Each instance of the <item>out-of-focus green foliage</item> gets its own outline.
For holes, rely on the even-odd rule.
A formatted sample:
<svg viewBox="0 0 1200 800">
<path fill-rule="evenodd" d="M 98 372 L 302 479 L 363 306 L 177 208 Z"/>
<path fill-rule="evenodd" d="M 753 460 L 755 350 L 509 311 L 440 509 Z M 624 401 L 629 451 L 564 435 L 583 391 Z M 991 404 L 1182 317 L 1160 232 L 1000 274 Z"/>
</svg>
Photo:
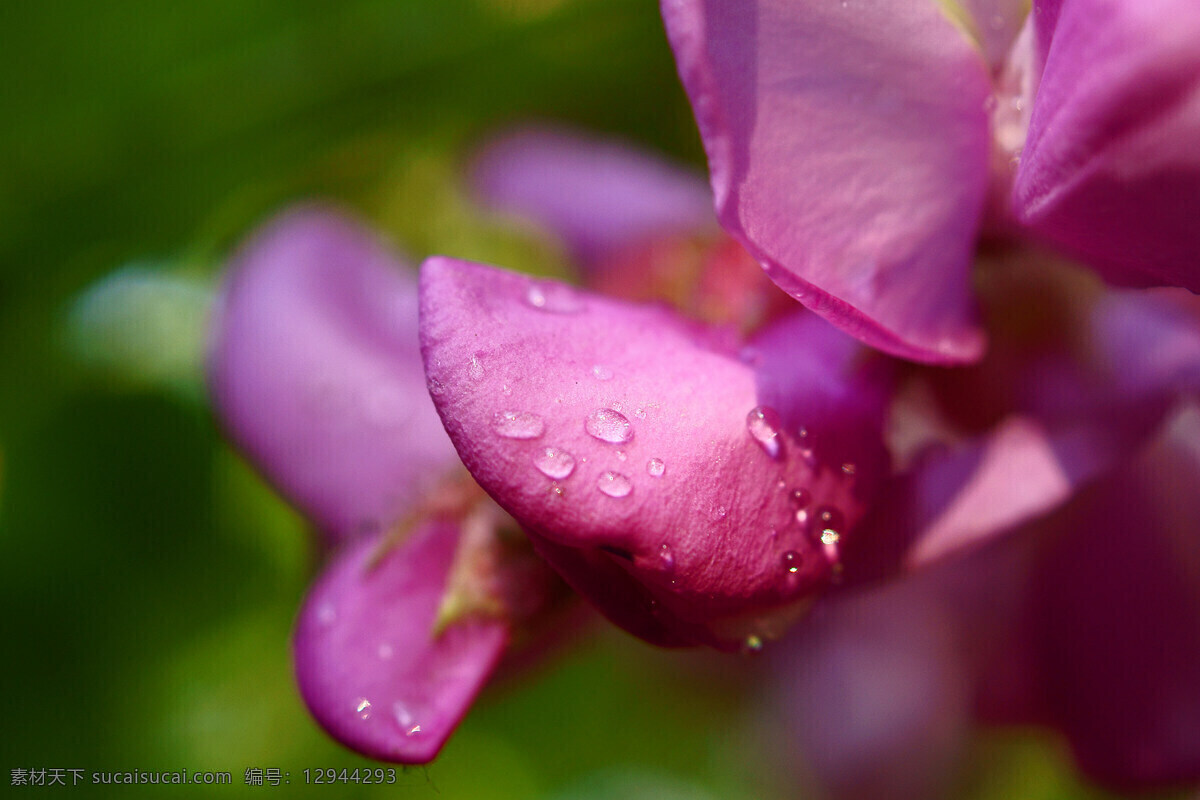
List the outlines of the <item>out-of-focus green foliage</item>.
<svg viewBox="0 0 1200 800">
<path fill-rule="evenodd" d="M 204 400 L 199 365 L 202 300 L 232 246 L 255 222 L 293 199 L 326 196 L 366 214 L 415 259 L 436 251 L 542 272 L 562 271 L 562 254 L 545 239 L 480 215 L 464 194 L 459 168 L 471 145 L 509 122 L 546 119 L 619 134 L 699 164 L 698 142 L 652 0 L 280 0 L 165 3 L 148 0 L 5 4 L 0 12 L 0 590 L 3 606 L 1 781 L 7 787 L 12 769 L 229 770 L 234 786 L 176 788 L 178 796 L 395 796 L 439 798 L 750 798 L 795 796 L 797 790 L 767 757 L 783 745 L 755 725 L 756 709 L 709 660 L 652 651 L 620 634 L 590 632 L 527 680 L 491 690 L 433 767 L 399 771 L 395 787 L 303 786 L 303 769 L 376 766 L 332 744 L 308 718 L 291 683 L 287 640 L 292 618 L 320 557 L 303 523 L 222 442 Z M 1074 794 L 1060 761 L 1022 745 L 971 794 L 994 797 L 1028 763 L 1055 798 Z M 290 772 L 289 789 L 242 785 L 248 767 Z M 80 786 L 77 795 L 164 796 L 161 789 Z"/>
</svg>

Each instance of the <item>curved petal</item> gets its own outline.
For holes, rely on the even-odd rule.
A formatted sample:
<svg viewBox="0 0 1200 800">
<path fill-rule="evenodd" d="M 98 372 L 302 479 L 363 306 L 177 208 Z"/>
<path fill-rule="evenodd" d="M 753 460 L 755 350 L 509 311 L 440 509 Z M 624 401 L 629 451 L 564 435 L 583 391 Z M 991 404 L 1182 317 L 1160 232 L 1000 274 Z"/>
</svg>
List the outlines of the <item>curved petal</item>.
<svg viewBox="0 0 1200 800">
<path fill-rule="evenodd" d="M 509 133 L 486 147 L 475 162 L 471 177 L 477 193 L 491 207 L 531 218 L 560 236 L 585 266 L 593 265 L 607 254 L 654 234 L 691 233 L 713 225 L 709 193 L 701 177 L 621 143 L 550 128 L 529 128 Z"/>
<path fill-rule="evenodd" d="M 862 524 L 859 535 L 846 554 L 847 576 L 857 580 L 875 578 L 893 571 L 917 569 L 992 540 L 1042 516 L 1068 501 L 1081 485 L 1110 469 L 1132 444 L 1124 438 L 1119 439 L 1105 426 L 1073 426 L 1050 430 L 1033 419 L 1016 417 L 1006 420 L 995 431 L 952 450 L 933 452 L 910 472 L 890 482 Z"/>
<path fill-rule="evenodd" d="M 230 436 L 290 500 L 334 537 L 344 538 L 364 529 L 379 529 L 401 516 L 429 480 L 454 463 L 454 454 L 429 401 L 418 349 L 416 283 L 370 231 L 334 211 L 311 207 L 287 212 L 264 227 L 236 256 L 213 321 L 208 374 L 215 405 Z"/>
<path fill-rule="evenodd" d="M 1036 570 L 1021 629 L 1024 675 L 1003 674 L 1010 695 L 1016 687 L 1035 696 L 1023 698 L 1019 706 L 1034 710 L 1033 720 L 1050 722 L 1065 731 L 1084 770 L 1116 787 L 1146 787 L 1200 779 L 1200 538 L 1195 535 L 1200 512 L 1200 414 L 1194 407 L 1179 413 L 1160 438 L 1127 466 L 1083 495 L 1057 520 L 1059 533 Z"/>
<path fill-rule="evenodd" d="M 300 691 L 315 718 L 335 739 L 373 758 L 411 764 L 427 763 L 436 756 L 495 667 L 508 642 L 508 624 L 490 620 L 460 621 L 438 635 L 433 630 L 459 537 L 458 527 L 449 523 L 434 522 L 417 529 L 409 540 L 374 562 L 380 543 L 377 538 L 363 539 L 338 556 L 310 591 L 300 614 L 294 637 L 296 673 Z"/>
<path fill-rule="evenodd" d="M 662 10 L 672 46 L 706 146 L 718 217 L 725 228 L 744 243 L 782 288 L 841 328 L 874 346 L 903 357 L 940 363 L 970 361 L 981 356 L 984 340 L 974 321 L 968 276 L 988 182 L 989 134 L 985 103 L 991 91 L 986 61 L 932 1 L 794 3 L 783 0 L 664 0 Z"/>
<path fill-rule="evenodd" d="M 1038 3 L 1038 30 L 1045 63 L 1014 188 L 1013 207 L 1019 218 L 1039 235 L 1087 261 L 1112 282 L 1134 286 L 1173 285 L 1200 291 L 1200 229 L 1194 222 L 1200 191 L 1200 47 L 1200 6 L 1190 0 L 1076 0 Z"/>
<path fill-rule="evenodd" d="M 771 633 L 768 617 L 784 612 L 830 578 L 837 560 L 838 538 L 857 522 L 873 477 L 866 468 L 883 460 L 876 452 L 863 453 L 859 463 L 833 460 L 799 436 L 801 425 L 814 432 L 843 424 L 837 415 L 859 413 L 849 404 L 803 419 L 791 418 L 790 409 L 765 407 L 754 368 L 733 355 L 712 329 L 686 322 L 665 308 L 629 304 L 474 264 L 433 257 L 423 265 L 421 282 L 422 344 L 432 395 L 453 442 L 477 481 L 543 545 L 541 551 L 572 585 L 623 626 L 660 643 L 707 642 L 726 649 Z M 831 370 L 808 364 L 810 383 L 858 380 L 858 357 Z M 595 578 L 599 559 L 613 576 L 623 571 L 636 591 L 607 591 Z M 750 359 L 786 367 L 789 361 L 764 355 Z M 879 430 L 880 419 L 858 421 Z"/>
</svg>

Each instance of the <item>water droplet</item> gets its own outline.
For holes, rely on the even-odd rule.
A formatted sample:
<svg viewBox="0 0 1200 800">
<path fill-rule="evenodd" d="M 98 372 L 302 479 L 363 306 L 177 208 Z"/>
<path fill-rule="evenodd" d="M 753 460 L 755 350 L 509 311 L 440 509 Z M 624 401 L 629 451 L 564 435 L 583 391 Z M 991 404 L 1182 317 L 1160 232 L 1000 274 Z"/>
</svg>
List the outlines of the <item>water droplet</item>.
<svg viewBox="0 0 1200 800">
<path fill-rule="evenodd" d="M 662 477 L 665 472 L 665 463 L 662 459 L 656 458 L 651 458 L 647 464 L 647 470 L 648 474 L 654 477 Z"/>
<path fill-rule="evenodd" d="M 574 470 L 576 463 L 574 456 L 567 451 L 554 447 L 546 447 L 538 452 L 534 457 L 533 462 L 538 470 L 551 479 L 559 480 L 567 478 Z"/>
<path fill-rule="evenodd" d="M 822 528 L 832 529 L 836 530 L 841 528 L 843 523 L 843 518 L 841 513 L 838 509 L 828 506 L 824 506 L 816 510 L 816 520 Z"/>
<path fill-rule="evenodd" d="M 634 416 L 639 419 L 646 419 L 647 413 L 644 408 L 639 407 L 634 410 Z"/>
<path fill-rule="evenodd" d="M 600 381 L 606 381 L 611 380 L 614 376 L 613 371 L 608 367 L 601 365 L 596 365 L 592 367 L 592 373 L 595 378 Z"/>
<path fill-rule="evenodd" d="M 631 423 L 624 415 L 610 408 L 602 408 L 594 411 L 588 416 L 585 422 L 585 429 L 587 433 L 599 440 L 611 443 L 624 443 L 630 441 L 633 435 Z"/>
<path fill-rule="evenodd" d="M 761 651 L 763 647 L 763 640 L 757 635 L 751 634 L 746 637 L 743 643 L 743 651 L 749 653 L 757 653 Z"/>
<path fill-rule="evenodd" d="M 812 501 L 812 495 L 807 489 L 801 488 L 797 488 L 792 491 L 790 495 L 790 500 L 794 508 L 799 509 L 806 508 Z"/>
<path fill-rule="evenodd" d="M 507 384 L 503 384 L 501 388 L 501 393 L 506 396 L 512 396 L 512 388 Z"/>
<path fill-rule="evenodd" d="M 717 507 L 712 510 L 712 519 L 715 521 L 725 518 L 727 514 L 727 510 L 725 506 L 722 505 Z"/>
<path fill-rule="evenodd" d="M 394 653 L 393 648 L 388 643 L 381 643 L 378 648 L 378 657 L 382 660 L 390 660 Z"/>
<path fill-rule="evenodd" d="M 544 420 L 539 416 L 529 412 L 505 411 L 495 414 L 493 426 L 496 432 L 502 437 L 512 439 L 534 439 L 540 437 L 545 429 Z"/>
<path fill-rule="evenodd" d="M 543 311 L 561 314 L 572 314 L 581 311 L 584 306 L 582 298 L 573 290 L 566 286 L 551 282 L 543 282 L 530 285 L 525 296 L 525 300 L 530 306 Z"/>
<path fill-rule="evenodd" d="M 751 410 L 747 417 L 747 428 L 749 433 L 770 457 L 775 458 L 779 456 L 781 448 L 779 436 L 780 420 L 778 413 L 772 407 L 760 406 Z"/>
<path fill-rule="evenodd" d="M 827 528 L 828 529 L 823 530 L 820 536 L 821 544 L 828 545 L 836 545 L 840 538 L 840 534 L 835 530 Z"/>
<path fill-rule="evenodd" d="M 617 450 L 615 453 L 616 457 L 622 462 L 626 461 L 628 457 L 625 451 Z"/>
<path fill-rule="evenodd" d="M 632 483 L 628 477 L 620 473 L 607 471 L 600 476 L 598 483 L 598 487 L 601 492 L 609 497 L 618 498 L 622 498 L 628 496 L 632 490 Z"/>
<path fill-rule="evenodd" d="M 675 562 L 674 556 L 669 545 L 664 543 L 661 546 L 659 554 L 659 562 L 661 567 L 666 571 L 674 570 Z"/>
<path fill-rule="evenodd" d="M 468 366 L 468 374 L 471 379 L 477 381 L 482 380 L 485 374 L 484 368 L 479 358 L 478 354 L 473 355 Z"/>
<path fill-rule="evenodd" d="M 782 557 L 782 562 L 785 569 L 788 573 L 794 573 L 798 572 L 802 561 L 801 555 L 795 551 L 786 551 Z"/>
<path fill-rule="evenodd" d="M 371 703 L 366 697 L 360 697 L 355 702 L 354 708 L 360 718 L 365 720 L 370 718 L 371 714 Z"/>
<path fill-rule="evenodd" d="M 550 489 L 550 493 L 560 498 L 564 496 L 564 489 L 556 483 L 552 483 Z"/>
<path fill-rule="evenodd" d="M 401 729 L 405 730 L 406 736 L 413 736 L 421 732 L 421 725 L 417 722 L 414 713 L 402 702 L 398 701 L 393 704 L 393 712 L 395 720 Z"/>
<path fill-rule="evenodd" d="M 841 469 L 844 474 L 852 476 L 856 474 L 856 465 L 852 463 L 847 462 L 842 465 Z"/>
</svg>

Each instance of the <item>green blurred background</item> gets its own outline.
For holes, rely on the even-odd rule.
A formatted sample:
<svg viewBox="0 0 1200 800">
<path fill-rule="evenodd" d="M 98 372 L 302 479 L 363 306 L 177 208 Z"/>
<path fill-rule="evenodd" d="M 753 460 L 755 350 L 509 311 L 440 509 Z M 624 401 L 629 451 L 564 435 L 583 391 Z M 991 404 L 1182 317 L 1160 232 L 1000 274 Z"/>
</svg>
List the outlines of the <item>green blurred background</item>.
<svg viewBox="0 0 1200 800">
<path fill-rule="evenodd" d="M 116 796 L 355 795 L 455 798 L 753 798 L 804 796 L 768 757 L 786 745 L 756 722 L 756 707 L 711 659 L 656 652 L 600 625 L 530 679 L 489 692 L 434 766 L 400 771 L 394 786 L 303 786 L 303 769 L 373 766 L 329 741 L 304 712 L 291 681 L 287 642 L 293 614 L 320 557 L 304 522 L 268 491 L 220 438 L 204 399 L 200 366 L 204 301 L 230 249 L 258 220 L 292 200 L 320 195 L 347 204 L 391 234 L 415 260 L 433 251 L 540 271 L 561 271 L 562 254 L 547 240 L 479 214 L 465 197 L 460 168 L 471 147 L 508 124 L 537 118 L 622 136 L 702 166 L 699 143 L 652 0 L 346 0 L 215 0 L 177 5 L 143 0 L 4 4 L 0 13 L 0 586 L 4 610 L 2 785 L 8 789 L 13 769 L 230 771 L 232 787 L 74 787 L 73 793 Z M 1075 784 L 1050 745 L 1007 734 L 981 740 L 979 765 L 964 781 L 964 797 L 1095 797 Z M 290 772 L 289 788 L 246 787 L 243 772 L 252 767 Z"/>
</svg>

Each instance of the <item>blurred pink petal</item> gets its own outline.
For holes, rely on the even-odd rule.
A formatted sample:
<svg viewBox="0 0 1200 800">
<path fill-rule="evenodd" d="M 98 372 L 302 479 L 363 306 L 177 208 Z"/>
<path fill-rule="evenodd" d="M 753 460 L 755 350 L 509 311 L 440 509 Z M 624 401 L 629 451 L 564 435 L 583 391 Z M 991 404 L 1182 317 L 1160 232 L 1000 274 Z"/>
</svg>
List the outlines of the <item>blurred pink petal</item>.
<svg viewBox="0 0 1200 800">
<path fill-rule="evenodd" d="M 427 763 L 436 756 L 491 673 L 509 641 L 508 623 L 484 619 L 461 621 L 435 635 L 434 624 L 459 539 L 459 526 L 444 522 L 430 522 L 417 529 L 405 544 L 393 548 L 374 563 L 381 543 L 379 538 L 364 539 L 341 553 L 312 588 L 300 613 L 294 638 L 296 672 L 300 690 L 314 717 L 333 737 L 357 751 L 377 759 L 413 764 Z"/>
<path fill-rule="evenodd" d="M 983 337 L 974 320 L 968 276 L 988 183 L 989 124 L 984 105 L 991 91 L 986 60 L 933 2 L 793 3 L 782 0 L 664 0 L 662 11 L 683 82 L 691 99 L 707 152 L 717 212 L 722 225 L 745 244 L 781 287 L 845 331 L 882 350 L 909 358 L 940 363 L 972 361 L 982 355 Z"/>
<path fill-rule="evenodd" d="M 418 349 L 416 281 L 369 230 L 334 211 L 306 206 L 283 214 L 266 225 L 237 255 L 225 284 L 212 327 L 208 372 L 215 405 L 231 438 L 290 500 L 337 540 L 365 529 L 378 530 L 399 518 L 430 483 L 456 462 L 428 396 Z"/>
<path fill-rule="evenodd" d="M 790 357 L 777 357 L 767 337 L 746 357 L 766 369 L 794 369 L 798 377 L 765 382 L 715 330 L 683 320 L 662 307 L 634 305 L 479 265 L 434 257 L 421 270 L 422 345 L 432 394 L 456 448 L 475 478 L 532 536 L 540 552 L 617 623 L 659 643 L 704 642 L 729 649 L 770 632 L 768 623 L 826 582 L 835 568 L 840 537 L 852 533 L 883 463 L 881 436 L 861 432 L 880 429 L 883 403 L 844 401 L 864 379 L 863 352 L 853 341 L 823 353 L 789 337 L 806 337 L 813 343 L 845 338 L 823 326 L 814 334 L 798 323 L 776 341 L 788 343 Z M 819 446 L 817 433 L 853 427 L 861 430 L 839 450 Z M 812 400 L 771 408 L 775 389 L 806 389 Z"/>
<path fill-rule="evenodd" d="M 954 782 L 969 743 L 975 677 L 980 664 L 994 657 L 999 634 L 1006 630 L 1016 606 L 1020 572 L 1027 549 L 1018 541 L 1008 540 L 868 590 L 840 593 L 822 599 L 798 632 L 781 650 L 784 656 L 773 664 L 783 713 L 811 785 L 819 786 L 817 796 L 834 800 L 880 797 L 899 800 L 927 800 L 941 796 Z"/>
<path fill-rule="evenodd" d="M 1114 282 L 1135 286 L 1172 285 L 1200 291 L 1200 227 L 1195 223 L 1200 194 L 1200 52 L 1200 6 L 1192 0 L 1053 0 L 1035 2 L 1035 22 L 1045 63 L 1014 188 L 1014 205 L 1017 215 L 1033 232 L 1086 261 Z"/>
<path fill-rule="evenodd" d="M 702 177 L 633 148 L 616 142 L 551 128 L 532 128 L 514 131 L 490 144 L 476 160 L 472 175 L 474 187 L 484 202 L 495 209 L 531 218 L 562 238 L 585 267 L 593 265 L 608 254 L 648 236 L 703 230 L 713 225 L 710 198 Z"/>
<path fill-rule="evenodd" d="M 1024 657 L 1000 663 L 1002 670 L 991 673 L 989 715 L 1010 721 L 1049 722 L 1065 732 L 1084 771 L 1115 787 L 1163 786 L 1200 779 L 1200 537 L 1196 536 L 1200 510 L 1200 413 L 1193 407 L 1180 412 L 1157 440 L 1124 468 L 1086 492 L 1055 520 L 1058 532 L 1037 567 L 1015 650 Z M 1006 709 L 999 700 L 1015 703 Z"/>
</svg>

